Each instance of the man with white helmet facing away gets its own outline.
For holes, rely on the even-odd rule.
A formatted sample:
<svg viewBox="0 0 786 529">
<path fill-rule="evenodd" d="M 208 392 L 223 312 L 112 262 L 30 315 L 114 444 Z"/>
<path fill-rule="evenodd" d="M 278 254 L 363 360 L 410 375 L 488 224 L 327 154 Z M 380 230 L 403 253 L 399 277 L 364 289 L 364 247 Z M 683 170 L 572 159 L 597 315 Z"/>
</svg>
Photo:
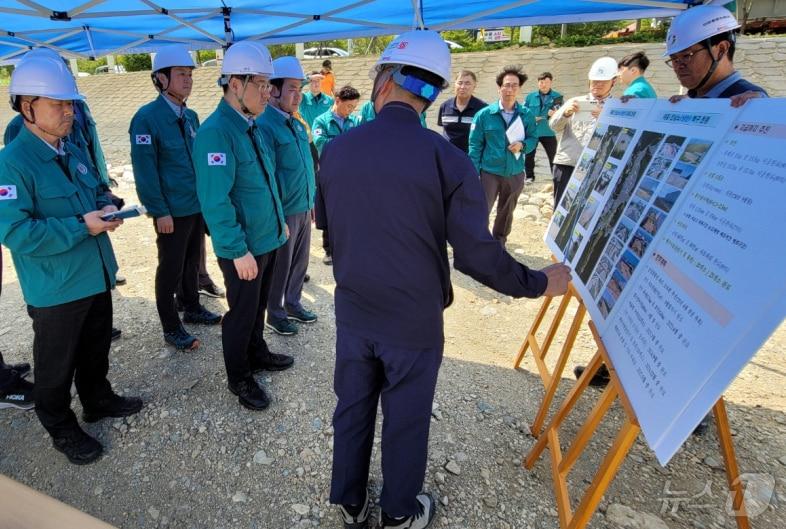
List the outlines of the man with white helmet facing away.
<svg viewBox="0 0 786 529">
<path fill-rule="evenodd" d="M 571 98 L 553 114 L 548 123 L 557 135 L 558 143 L 553 168 L 554 198 L 554 208 L 556 208 L 570 179 L 582 150 L 590 140 L 605 101 L 610 97 L 618 72 L 618 66 L 616 60 L 610 57 L 601 57 L 593 63 L 588 73 L 590 93 Z"/>
<path fill-rule="evenodd" d="M 198 114 L 185 106 L 192 89 L 192 72 L 195 66 L 186 46 L 172 45 L 159 50 L 153 61 L 152 81 L 159 94 L 157 98 L 141 107 L 132 118 L 129 129 L 132 161 L 137 192 L 142 203 L 155 220 L 154 227 L 157 235 L 158 263 L 155 279 L 156 306 L 163 329 L 165 341 L 180 350 L 196 350 L 200 342 L 185 329 L 176 309 L 174 295 L 178 286 L 183 285 L 177 298 L 184 308 L 183 322 L 193 324 L 215 325 L 220 323 L 221 316 L 211 312 L 200 304 L 198 286 L 201 246 L 204 242 L 205 228 L 196 191 L 196 179 L 191 154 L 199 123 Z"/>
<path fill-rule="evenodd" d="M 742 78 L 741 74 L 734 69 L 733 61 L 736 45 L 736 34 L 741 26 L 733 15 L 726 7 L 711 5 L 700 5 L 688 9 L 674 18 L 667 35 L 665 56 L 670 57 L 665 61 L 674 71 L 681 85 L 688 90 L 688 98 L 730 98 L 732 106 L 737 107 L 752 98 L 767 97 L 766 90 Z M 673 96 L 671 102 L 677 102 L 687 96 Z"/>
<path fill-rule="evenodd" d="M 288 235 L 271 160 L 253 118 L 263 112 L 270 96 L 269 80 L 273 73 L 272 59 L 266 47 L 253 41 L 242 41 L 232 45 L 225 53 L 219 83 L 223 91 L 223 96 L 216 109 L 201 126 L 197 133 L 192 156 L 196 173 L 197 193 L 204 218 L 211 233 L 214 249 L 225 280 L 229 309 L 222 322 L 222 343 L 229 390 L 238 397 L 240 404 L 251 410 L 263 410 L 269 406 L 271 400 L 252 374 L 262 370 L 278 371 L 289 368 L 293 363 L 292 357 L 271 353 L 263 336 L 265 311 L 277 249 L 285 243 Z"/>
<path fill-rule="evenodd" d="M 99 187 L 99 179 L 83 152 L 63 140 L 70 133 L 74 123 L 73 100 L 82 99 L 71 74 L 61 60 L 45 56 L 26 59 L 14 70 L 9 88 L 13 108 L 24 117 L 24 126 L 14 140 L 0 152 L 0 243 L 11 251 L 28 312 L 33 321 L 34 391 L 36 413 L 53 440 L 53 445 L 75 464 L 89 464 L 103 453 L 103 445 L 82 430 L 70 406 L 72 380 L 76 385 L 86 422 L 94 422 L 106 417 L 122 417 L 137 413 L 142 407 L 141 399 L 117 396 L 107 379 L 112 317 L 111 289 L 114 285 L 117 265 L 107 232 L 116 229 L 123 221 L 103 221 L 101 216 L 118 210 Z"/>
<path fill-rule="evenodd" d="M 314 207 L 315 185 L 314 165 L 310 149 L 307 129 L 293 115 L 298 109 L 302 95 L 301 84 L 305 76 L 297 57 L 283 56 L 273 61 L 274 73 L 269 80 L 272 86 L 270 102 L 262 115 L 257 118 L 257 124 L 273 165 L 273 172 L 277 181 L 283 211 L 290 237 L 277 251 L 268 305 L 268 310 L 266 326 L 281 335 L 292 335 L 298 333 L 298 328 L 293 322 L 314 323 L 318 316 L 304 307 L 301 301 L 303 285 L 309 259 L 312 211 Z"/>
<path fill-rule="evenodd" d="M 329 227 L 333 247 L 337 336 L 334 387 L 338 400 L 333 420 L 335 434 L 330 502 L 340 505 L 345 528 L 358 529 L 369 527 L 368 475 L 379 399 L 385 416 L 382 428 L 382 470 L 384 482 L 380 501 L 382 512 L 380 528 L 424 529 L 435 518 L 436 502 L 430 494 L 421 493 L 426 468 L 430 415 L 444 345 L 443 310 L 453 301 L 447 243 L 453 246 L 455 268 L 498 291 L 515 297 L 564 294 L 569 277 L 569 268 L 559 264 L 534 272 L 514 260 L 488 232 L 486 199 L 476 171 L 469 158 L 435 132 L 421 127 L 419 115 L 434 101 L 450 79 L 450 51 L 437 32 L 424 30 L 405 32 L 390 43 L 371 72 L 376 119 L 339 135 L 324 147 L 320 161 L 318 227 Z"/>
</svg>

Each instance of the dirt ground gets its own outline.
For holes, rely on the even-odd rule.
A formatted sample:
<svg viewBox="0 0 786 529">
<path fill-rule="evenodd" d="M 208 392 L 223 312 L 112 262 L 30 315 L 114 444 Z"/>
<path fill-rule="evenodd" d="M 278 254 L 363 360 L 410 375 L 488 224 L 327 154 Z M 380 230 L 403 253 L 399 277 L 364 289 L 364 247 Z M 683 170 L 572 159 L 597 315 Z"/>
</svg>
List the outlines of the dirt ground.
<svg viewBox="0 0 786 529">
<path fill-rule="evenodd" d="M 243 409 L 227 390 L 220 345 L 220 328 L 192 328 L 204 345 L 195 353 L 177 353 L 164 345 L 154 305 L 153 280 L 156 264 L 154 234 L 150 220 L 128 220 L 111 238 L 127 283 L 114 292 L 115 325 L 124 332 L 111 351 L 110 379 L 117 391 L 143 396 L 145 409 L 127 420 L 107 420 L 86 426 L 108 449 L 101 460 L 87 467 L 71 466 L 53 447 L 33 412 L 0 411 L 0 472 L 121 528 L 237 528 L 342 527 L 335 509 L 328 502 L 332 441 L 331 416 L 335 402 L 332 387 L 335 330 L 332 269 L 322 264 L 318 231 L 312 234 L 311 280 L 305 288 L 305 304 L 319 314 L 319 321 L 292 337 L 269 336 L 272 350 L 295 355 L 296 367 L 283 373 L 264 374 L 260 379 L 275 399 L 269 410 L 257 414 Z M 541 302 L 500 296 L 454 271 L 455 304 L 445 313 L 446 343 L 432 423 L 429 467 L 425 487 L 441 498 L 435 528 L 559 528 L 547 453 L 531 472 L 521 468 L 521 459 L 535 442 L 528 430 L 544 392 L 529 355 L 518 371 L 511 364 Z M 715 431 L 689 440 L 666 468 L 662 468 L 640 437 L 588 527 L 594 528 L 701 529 L 736 527 L 733 517 L 726 514 L 726 487 Z M 786 528 L 786 326 L 781 326 L 725 393 L 741 472 L 750 473 L 760 508 L 751 522 L 756 529 Z M 10 257 L 6 252 L 0 313 L 0 347 L 9 362 L 31 361 L 32 332 Z M 509 245 L 510 252 L 530 267 L 546 266 L 549 254 L 542 240 L 546 221 L 516 220 Z M 621 412 L 615 408 L 569 478 L 573 495 L 587 487 L 620 422 Z M 570 359 L 557 402 L 570 390 L 572 366 L 586 362 L 594 352 L 589 332 L 583 330 Z M 600 392 L 591 389 L 561 436 L 569 441 Z M 378 496 L 381 484 L 378 437 L 375 444 L 371 489 Z M 118 193 L 135 204 L 134 188 L 123 182 Z M 214 310 L 226 309 L 224 300 L 204 300 Z M 222 278 L 213 258 L 208 269 L 217 282 Z M 558 336 L 553 352 L 563 343 Z"/>
</svg>

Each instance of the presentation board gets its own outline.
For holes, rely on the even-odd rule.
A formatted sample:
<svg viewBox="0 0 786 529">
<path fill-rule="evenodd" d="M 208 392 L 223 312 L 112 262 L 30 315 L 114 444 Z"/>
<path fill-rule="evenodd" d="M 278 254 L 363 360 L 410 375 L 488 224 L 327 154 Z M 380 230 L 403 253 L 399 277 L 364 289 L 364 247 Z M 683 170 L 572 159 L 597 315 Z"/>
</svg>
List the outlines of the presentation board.
<svg viewBox="0 0 786 529">
<path fill-rule="evenodd" d="M 581 295 L 616 368 L 647 441 L 662 464 L 666 464 L 727 387 L 786 316 L 786 181 L 786 100 L 756 99 L 735 110 L 728 100 L 684 100 L 674 104 L 664 100 L 633 100 L 608 102 L 547 229 L 546 242 L 556 257 L 572 266 L 574 286 Z"/>
</svg>

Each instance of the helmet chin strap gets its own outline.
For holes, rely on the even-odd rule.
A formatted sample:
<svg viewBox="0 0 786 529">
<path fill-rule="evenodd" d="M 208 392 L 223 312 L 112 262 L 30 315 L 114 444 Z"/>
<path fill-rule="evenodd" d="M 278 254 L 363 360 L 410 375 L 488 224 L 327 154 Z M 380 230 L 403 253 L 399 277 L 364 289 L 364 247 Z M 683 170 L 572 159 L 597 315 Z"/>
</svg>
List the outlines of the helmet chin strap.
<svg viewBox="0 0 786 529">
<path fill-rule="evenodd" d="M 689 90 L 689 96 L 693 97 L 697 94 L 699 89 L 703 87 L 710 79 L 715 72 L 719 64 L 719 60 L 722 58 L 723 54 L 720 54 L 717 59 L 712 52 L 712 46 L 709 38 L 704 41 L 704 44 L 709 54 L 712 59 L 712 63 L 709 69 L 700 82 L 693 88 Z"/>
<path fill-rule="evenodd" d="M 253 114 L 248 108 L 244 102 L 244 97 L 247 85 L 250 79 L 250 76 L 245 76 L 242 87 L 242 90 L 240 95 L 235 94 L 236 99 L 240 106 L 243 113 L 247 115 L 252 116 Z"/>
<path fill-rule="evenodd" d="M 170 91 L 169 86 L 171 83 L 168 75 L 161 72 L 154 72 L 156 76 L 160 73 L 167 79 L 167 85 L 165 88 L 157 77 L 156 78 L 156 84 L 160 92 L 172 98 L 182 107 L 186 106 L 187 97 L 183 97 Z"/>
</svg>

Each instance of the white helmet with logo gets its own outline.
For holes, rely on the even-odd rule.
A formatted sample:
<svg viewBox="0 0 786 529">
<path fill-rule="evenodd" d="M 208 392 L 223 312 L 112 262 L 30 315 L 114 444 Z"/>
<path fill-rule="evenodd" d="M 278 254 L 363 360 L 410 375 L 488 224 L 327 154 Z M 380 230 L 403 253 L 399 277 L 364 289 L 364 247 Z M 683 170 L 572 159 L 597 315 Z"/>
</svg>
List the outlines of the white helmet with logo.
<svg viewBox="0 0 786 529">
<path fill-rule="evenodd" d="M 716 35 L 732 32 L 741 26 L 733 14 L 726 7 L 715 5 L 700 5 L 688 9 L 674 18 L 667 34 L 666 43 L 667 47 L 664 56 L 672 55 L 688 48 L 698 43 L 704 42 Z"/>
<path fill-rule="evenodd" d="M 244 40 L 233 44 L 225 53 L 221 69 L 222 76 L 237 75 L 263 75 L 270 76 L 274 75 L 273 60 L 266 46 L 256 41 Z"/>
<path fill-rule="evenodd" d="M 593 62 L 588 74 L 588 79 L 598 81 L 606 81 L 614 79 L 618 76 L 618 65 L 616 60 L 610 57 L 602 57 Z"/>
<path fill-rule="evenodd" d="M 12 74 L 8 92 L 14 100 L 18 96 L 31 96 L 44 97 L 57 100 L 83 100 L 84 96 L 79 92 L 72 74 L 61 60 L 41 53 L 24 59 L 17 65 Z"/>
<path fill-rule="evenodd" d="M 447 44 L 437 32 L 429 30 L 414 30 L 402 34 L 395 38 L 386 48 L 370 73 L 370 77 L 374 79 L 381 67 L 387 64 L 410 65 L 428 71 L 440 77 L 444 82 L 443 88 L 447 87 L 450 78 L 451 62 L 450 52 Z"/>
<path fill-rule="evenodd" d="M 155 72 L 166 68 L 177 67 L 189 67 L 194 68 L 195 64 L 192 57 L 187 48 L 183 45 L 171 45 L 160 49 L 154 56 L 152 64 L 152 71 Z"/>
<path fill-rule="evenodd" d="M 274 72 L 270 79 L 290 79 L 305 80 L 305 75 L 300 62 L 296 57 L 290 56 L 283 56 L 274 60 L 273 63 Z"/>
</svg>

